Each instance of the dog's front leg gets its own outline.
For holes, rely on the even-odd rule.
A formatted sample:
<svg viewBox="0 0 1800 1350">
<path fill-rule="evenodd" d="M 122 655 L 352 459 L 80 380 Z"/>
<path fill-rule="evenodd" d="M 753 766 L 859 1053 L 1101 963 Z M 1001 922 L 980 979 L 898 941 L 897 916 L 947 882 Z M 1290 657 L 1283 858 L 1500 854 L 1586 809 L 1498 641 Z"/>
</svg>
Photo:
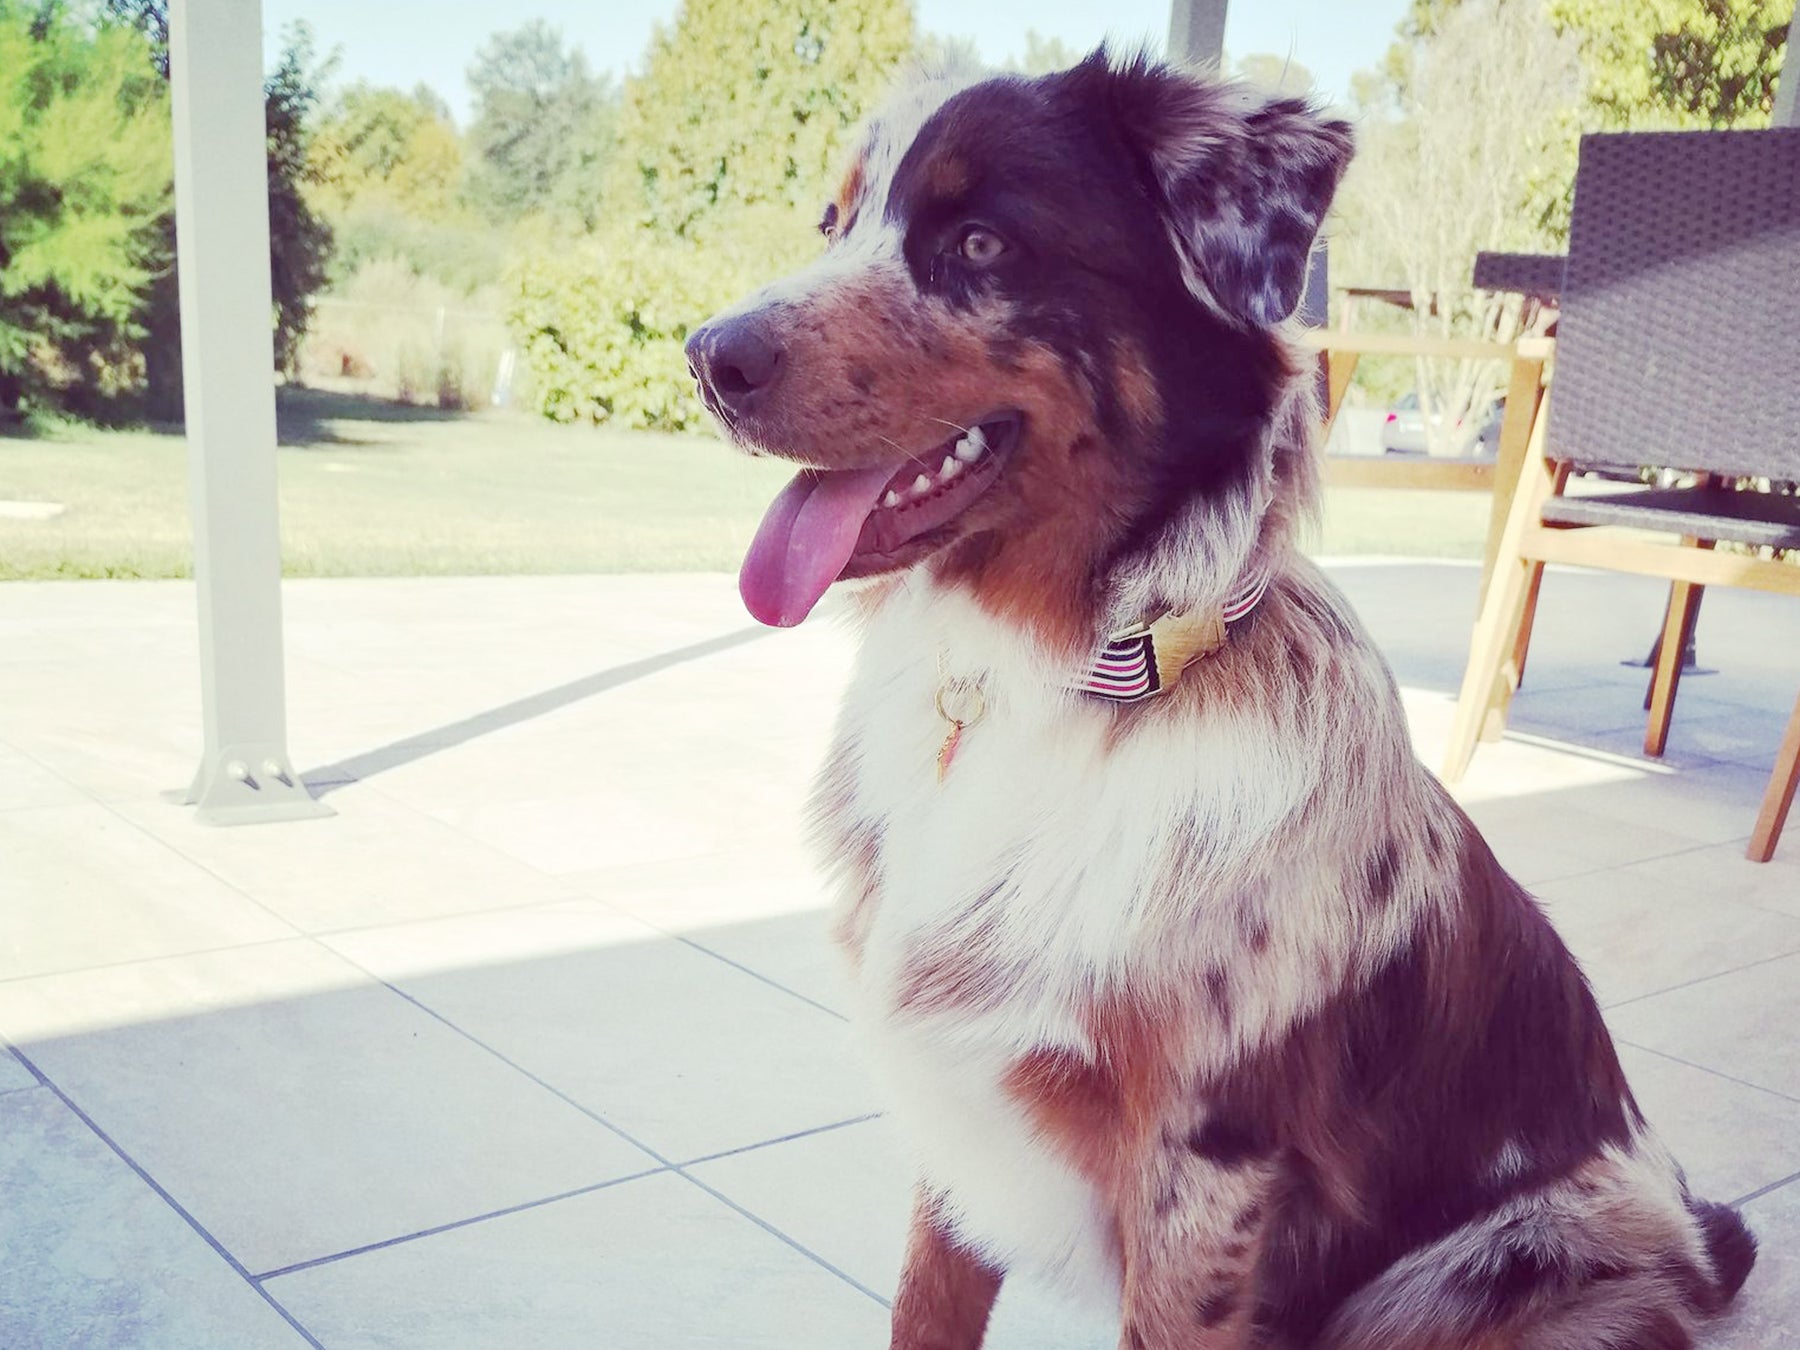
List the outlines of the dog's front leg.
<svg viewBox="0 0 1800 1350">
<path fill-rule="evenodd" d="M 1123 1269 L 1121 1350 L 1235 1350 L 1251 1343 L 1257 1234 L 1267 1199 L 1267 1179 L 1259 1168 L 1218 1167 L 1194 1159 L 1188 1147 L 1178 1146 L 1155 1158 L 1144 1174 L 1145 1190 L 1121 1213 L 1120 1234 Z"/>
<path fill-rule="evenodd" d="M 980 1350 L 988 1319 L 1002 1283 L 1003 1274 L 956 1241 L 941 1217 L 938 1202 L 922 1190 L 915 1201 L 907 1253 L 893 1310 L 891 1350 Z"/>
</svg>

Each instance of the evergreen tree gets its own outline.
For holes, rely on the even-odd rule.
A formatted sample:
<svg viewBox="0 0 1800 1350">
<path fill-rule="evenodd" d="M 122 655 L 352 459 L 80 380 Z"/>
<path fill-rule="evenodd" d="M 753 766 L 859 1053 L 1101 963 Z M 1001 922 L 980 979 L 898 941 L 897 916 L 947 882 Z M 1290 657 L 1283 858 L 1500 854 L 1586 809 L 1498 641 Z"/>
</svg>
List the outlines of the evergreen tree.
<svg viewBox="0 0 1800 1350">
<path fill-rule="evenodd" d="M 0 1 L 0 416 L 15 416 L 27 405 L 56 403 L 94 411 L 93 397 L 132 384 L 133 342 L 141 333 L 139 314 L 154 273 L 160 224 L 168 207 L 170 176 L 169 112 L 164 88 L 150 66 L 148 44 L 134 31 L 86 26 L 61 9 L 30 10 Z"/>
<path fill-rule="evenodd" d="M 330 229 L 308 204 L 306 189 L 313 178 L 308 144 L 321 90 L 329 76 L 336 57 L 318 58 L 309 26 L 297 21 L 282 34 L 279 62 L 264 84 L 270 201 L 271 265 L 277 367 L 290 372 L 304 334 L 312 297 L 325 283 L 332 242 Z M 145 357 L 148 365 L 151 416 L 171 420 L 181 416 L 179 309 L 174 271 L 174 229 L 172 219 L 163 223 L 159 276 L 150 299 Z M 104 0 L 103 12 L 148 37 L 153 67 L 166 79 L 169 73 L 168 0 Z"/>
</svg>

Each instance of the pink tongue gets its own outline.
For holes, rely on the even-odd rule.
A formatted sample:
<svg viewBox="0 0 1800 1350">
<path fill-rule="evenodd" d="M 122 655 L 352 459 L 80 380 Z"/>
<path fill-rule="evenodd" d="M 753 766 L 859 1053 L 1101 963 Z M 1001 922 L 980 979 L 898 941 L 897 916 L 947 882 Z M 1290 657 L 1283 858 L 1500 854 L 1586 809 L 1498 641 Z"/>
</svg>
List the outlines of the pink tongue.
<svg viewBox="0 0 1800 1350">
<path fill-rule="evenodd" d="M 880 469 L 801 472 L 778 496 L 768 510 L 740 570 L 740 594 L 753 617 L 768 626 L 789 627 L 801 622 L 840 574 L 854 552 L 862 528 L 893 470 Z"/>
</svg>

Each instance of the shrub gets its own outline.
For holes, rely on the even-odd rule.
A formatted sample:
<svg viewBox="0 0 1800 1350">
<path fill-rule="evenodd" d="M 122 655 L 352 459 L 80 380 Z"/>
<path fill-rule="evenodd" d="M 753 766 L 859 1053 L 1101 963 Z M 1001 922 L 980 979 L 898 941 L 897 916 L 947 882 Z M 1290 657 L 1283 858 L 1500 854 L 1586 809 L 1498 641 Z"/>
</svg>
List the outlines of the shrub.
<svg viewBox="0 0 1800 1350">
<path fill-rule="evenodd" d="M 913 44 L 911 5 L 903 0 L 684 0 L 674 24 L 654 38 L 641 75 L 625 87 L 604 201 L 609 221 L 596 235 L 525 255 L 532 258 L 517 274 L 509 318 L 532 371 L 539 408 L 553 418 L 671 429 L 694 427 L 702 418 L 680 348 L 689 331 L 708 314 L 801 260 L 819 246 L 813 227 L 847 135 Z"/>
<path fill-rule="evenodd" d="M 141 335 L 140 312 L 153 276 L 160 221 L 168 203 L 171 144 L 166 96 L 151 64 L 148 45 L 137 33 L 120 28 L 87 26 L 59 7 L 31 8 L 0 4 L 0 416 L 45 406 L 92 410 L 142 378 L 133 342 Z"/>
<path fill-rule="evenodd" d="M 493 396 L 495 375 L 508 342 L 494 290 L 463 297 L 434 279 L 419 276 L 401 259 L 387 258 L 365 263 L 341 290 L 318 300 L 300 359 L 301 378 L 325 386 L 348 380 L 403 402 L 463 409 L 485 406 Z"/>
<path fill-rule="evenodd" d="M 690 331 L 709 315 L 740 297 L 748 287 L 796 266 L 819 245 L 809 214 L 774 205 L 739 209 L 697 237 L 669 237 L 629 228 L 617 229 L 588 242 L 567 258 L 540 251 L 518 271 L 509 322 L 523 349 L 537 408 L 555 420 L 609 423 L 625 427 L 679 430 L 702 426 L 705 420 L 681 348 Z"/>
</svg>

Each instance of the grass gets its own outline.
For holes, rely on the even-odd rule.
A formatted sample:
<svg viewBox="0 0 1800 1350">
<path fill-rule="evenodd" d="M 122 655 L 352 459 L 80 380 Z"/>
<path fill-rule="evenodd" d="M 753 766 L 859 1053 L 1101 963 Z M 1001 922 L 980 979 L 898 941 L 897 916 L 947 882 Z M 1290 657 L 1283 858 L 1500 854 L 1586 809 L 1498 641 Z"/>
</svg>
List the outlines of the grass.
<svg viewBox="0 0 1800 1350">
<path fill-rule="evenodd" d="M 735 570 L 762 512 L 787 475 L 782 467 L 732 454 L 711 438 L 561 427 L 513 413 L 450 414 L 311 390 L 286 390 L 281 397 L 279 462 L 284 569 L 291 576 L 514 574 Z M 191 557 L 184 442 L 177 434 L 64 427 L 31 438 L 0 437 L 0 500 L 59 501 L 66 510 L 49 520 L 0 519 L 0 578 L 186 577 Z M 1352 491 L 1331 495 L 1318 553 L 1478 557 L 1488 509 L 1485 495 Z"/>
</svg>

